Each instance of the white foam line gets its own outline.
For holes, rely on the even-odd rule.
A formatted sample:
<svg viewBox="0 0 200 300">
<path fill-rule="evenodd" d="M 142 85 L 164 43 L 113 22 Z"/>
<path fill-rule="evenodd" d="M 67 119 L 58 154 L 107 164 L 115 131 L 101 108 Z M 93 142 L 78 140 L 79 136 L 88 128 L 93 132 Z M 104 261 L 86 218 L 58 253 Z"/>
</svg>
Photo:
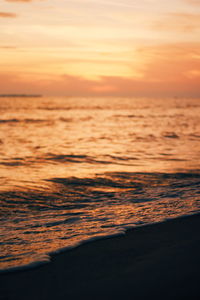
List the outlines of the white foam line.
<svg viewBox="0 0 200 300">
<path fill-rule="evenodd" d="M 5 269 L 0 269 L 0 273 L 8 273 L 18 271 L 28 270 L 34 268 L 38 267 L 51 262 L 51 257 L 64 252 L 67 252 L 76 248 L 83 245 L 88 244 L 93 241 L 109 239 L 113 237 L 119 237 L 125 235 L 127 231 L 135 228 L 142 227 L 151 226 L 157 224 L 164 223 L 170 220 L 175 219 L 187 218 L 188 216 L 197 215 L 200 213 L 198 210 L 197 212 L 189 213 L 188 214 L 174 217 L 170 217 L 157 222 L 146 223 L 138 225 L 134 224 L 132 226 L 130 225 L 125 226 L 117 231 L 111 234 L 101 234 L 78 242 L 73 245 L 64 247 L 48 253 L 40 254 L 34 256 L 32 257 L 38 259 L 37 261 L 33 261 L 28 264 L 19 266 L 4 268 Z"/>
</svg>

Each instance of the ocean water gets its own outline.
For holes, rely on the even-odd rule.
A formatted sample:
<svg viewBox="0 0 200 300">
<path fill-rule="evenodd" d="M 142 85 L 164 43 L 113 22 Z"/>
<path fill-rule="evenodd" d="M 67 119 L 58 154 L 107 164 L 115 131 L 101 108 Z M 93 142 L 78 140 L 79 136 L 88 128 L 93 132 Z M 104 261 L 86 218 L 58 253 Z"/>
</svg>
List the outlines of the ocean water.
<svg viewBox="0 0 200 300">
<path fill-rule="evenodd" d="M 49 259 L 47 254 L 91 239 L 123 232 L 126 228 L 143 225 L 193 213 L 199 212 L 200 186 L 200 99 L 86 98 L 42 98 L 0 98 L 0 214 L 0 265 L 2 269 L 21 266 Z"/>
</svg>

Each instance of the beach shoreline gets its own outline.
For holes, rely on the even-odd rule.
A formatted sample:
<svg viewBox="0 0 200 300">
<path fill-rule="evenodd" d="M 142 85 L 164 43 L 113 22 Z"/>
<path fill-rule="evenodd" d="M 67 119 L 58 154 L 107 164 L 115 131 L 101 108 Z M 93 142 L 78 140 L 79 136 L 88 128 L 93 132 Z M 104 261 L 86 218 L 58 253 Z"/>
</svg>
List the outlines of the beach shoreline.
<svg viewBox="0 0 200 300">
<path fill-rule="evenodd" d="M 181 299 L 186 298 L 193 299 L 197 299 L 199 294 L 198 279 L 200 260 L 200 241 L 199 236 L 200 214 L 182 217 L 163 222 L 134 228 L 127 230 L 126 234 L 108 238 L 104 238 L 83 244 L 73 249 L 52 256 L 51 262 L 38 267 L 0 274 L 1 285 L 0 294 L 0 299 L 4 300 L 33 299 L 117 299 L 123 298 L 126 299 L 146 299 L 150 297 L 162 299 Z"/>
</svg>

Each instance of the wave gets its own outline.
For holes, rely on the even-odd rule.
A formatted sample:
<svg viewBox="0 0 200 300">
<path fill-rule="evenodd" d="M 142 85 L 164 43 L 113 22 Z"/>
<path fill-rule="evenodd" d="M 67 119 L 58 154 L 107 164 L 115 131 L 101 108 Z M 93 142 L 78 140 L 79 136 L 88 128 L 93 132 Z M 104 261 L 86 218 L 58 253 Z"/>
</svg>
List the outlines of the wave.
<svg viewBox="0 0 200 300">
<path fill-rule="evenodd" d="M 143 118 L 146 116 L 142 115 L 131 114 L 129 115 L 122 114 L 118 114 L 113 116 L 115 118 Z"/>
<path fill-rule="evenodd" d="M 31 118 L 19 119 L 15 118 L 9 119 L 0 119 L 0 123 L 1 125 L 6 124 L 13 124 L 11 123 L 18 124 L 30 124 L 45 123 L 49 124 L 49 123 L 53 124 L 55 122 L 59 122 L 70 123 L 76 121 L 76 118 L 72 118 L 60 117 L 61 118 L 53 119 L 35 119 Z M 91 117 L 83 117 L 77 120 L 84 122 L 90 121 L 93 118 Z"/>
<path fill-rule="evenodd" d="M 176 190 L 177 194 L 177 197 L 183 194 L 186 187 L 190 187 L 191 190 L 194 190 L 195 194 L 198 194 L 198 187 L 200 187 L 200 173 L 141 173 L 119 172 L 109 173 L 111 172 L 105 174 L 105 176 L 92 178 L 79 178 L 75 177 L 67 178 L 52 178 L 47 180 L 49 181 L 63 186 L 67 189 L 65 191 L 72 189 L 75 196 L 78 189 L 78 194 L 80 200 L 81 196 L 80 190 L 84 190 L 82 195 L 85 199 L 85 197 L 89 191 L 91 199 L 96 201 L 98 197 L 105 196 L 107 193 L 108 198 L 113 196 L 121 190 L 125 190 L 127 193 L 131 193 L 133 199 L 130 201 L 134 201 L 140 198 L 142 194 L 147 196 L 145 201 L 153 201 L 155 197 L 159 197 L 163 195 L 163 194 L 168 195 L 168 191 Z M 151 189 L 151 194 L 147 193 Z M 91 197 L 95 195 L 95 198 Z"/>
<path fill-rule="evenodd" d="M 134 160 L 138 160 L 138 158 L 136 157 L 120 156 L 112 155 L 104 155 L 104 157 L 114 159 L 112 160 L 127 161 L 132 160 L 130 161 Z"/>
<path fill-rule="evenodd" d="M 130 163 L 139 159 L 136 157 L 121 156 L 111 155 L 102 155 L 102 157 L 96 158 L 92 156 L 88 155 L 86 155 L 60 154 L 48 153 L 41 156 L 36 156 L 20 157 L 9 159 L 5 159 L 1 161 L 0 160 L 0 165 L 9 166 L 9 167 L 26 166 L 31 166 L 37 164 L 43 164 L 52 162 L 61 163 L 75 163 L 98 164 L 109 165 L 107 164 L 129 165 L 134 165 Z"/>
<path fill-rule="evenodd" d="M 121 161 L 127 161 L 134 160 L 138 160 L 138 158 L 134 157 L 121 156 L 111 155 L 103 155 L 101 158 L 97 159 L 95 157 L 87 155 L 69 155 L 61 154 L 63 155 L 58 155 L 51 153 L 44 158 L 47 160 L 51 160 L 61 162 L 66 162 L 81 163 L 79 162 L 86 163 L 93 163 L 108 164 L 117 163 L 117 162 L 121 164 Z"/>
<path fill-rule="evenodd" d="M 111 162 L 98 159 L 95 159 L 94 157 L 86 155 L 67 155 L 63 154 L 59 155 L 55 154 L 48 154 L 45 158 L 45 160 L 50 161 L 64 162 L 81 163 L 95 163 L 108 164 L 113 162 Z"/>
<path fill-rule="evenodd" d="M 115 118 L 137 118 L 141 119 L 146 118 L 146 119 L 149 118 L 154 118 L 152 119 L 161 118 L 177 118 L 184 117 L 184 114 L 177 113 L 171 114 L 172 113 L 168 113 L 164 114 L 159 114 L 159 116 L 157 115 L 150 114 L 146 115 L 148 114 L 143 115 L 139 114 L 117 114 L 112 116 Z"/>
<path fill-rule="evenodd" d="M 193 133 L 188 135 L 190 136 L 188 137 L 191 137 L 195 139 L 199 139 L 200 138 L 200 134 Z"/>
<path fill-rule="evenodd" d="M 0 161 L 0 165 L 2 165 L 12 167 L 21 166 L 25 165 L 23 162 L 15 160 L 11 160 L 9 161 Z"/>
<path fill-rule="evenodd" d="M 163 137 L 173 139 L 179 139 L 180 138 L 179 135 L 174 132 L 168 132 L 164 134 Z"/>
<path fill-rule="evenodd" d="M 158 222 L 170 218 L 199 212 L 200 208 L 199 202 L 200 192 L 200 171 L 197 170 L 193 172 L 177 173 L 108 172 L 99 176 L 82 178 L 74 177 L 62 177 L 46 179 L 46 186 L 40 189 L 26 188 L 0 192 L 1 207 L 0 224 L 3 229 L 1 237 L 2 249 L 11 249 L 2 253 L 3 266 L 21 265 L 28 262 L 32 262 L 32 255 L 40 255 L 42 246 L 43 254 L 57 251 L 61 248 L 74 246 L 92 238 L 104 235 L 108 236 L 119 231 L 123 231 L 127 228 Z"/>
<path fill-rule="evenodd" d="M 18 119 L 0 119 L 0 124 L 9 123 L 16 123 L 21 121 Z"/>
<path fill-rule="evenodd" d="M 0 199 L 2 202 L 2 209 L 8 207 L 14 206 L 22 211 L 27 209 L 31 211 L 57 210 L 61 211 L 67 209 L 64 214 L 62 211 L 62 217 L 66 215 L 73 218 L 78 216 L 83 211 L 70 211 L 78 206 L 78 208 L 90 205 L 91 202 L 95 203 L 102 199 L 102 197 L 107 201 L 115 199 L 117 201 L 121 199 L 120 191 L 130 196 L 131 203 L 140 199 L 146 199 L 146 201 L 152 201 L 164 195 L 168 196 L 172 194 L 176 191 L 177 195 L 177 198 L 190 189 L 195 195 L 199 195 L 200 181 L 200 172 L 180 173 L 141 173 L 119 172 L 108 172 L 101 176 L 97 176 L 93 178 L 80 178 L 76 177 L 60 178 L 51 178 L 44 181 L 55 184 L 55 186 L 46 190 L 36 190 L 32 189 L 16 190 L 1 192 L 0 195 Z"/>
<path fill-rule="evenodd" d="M 46 119 L 31 119 L 33 118 L 19 119 L 14 118 L 12 119 L 0 119 L 0 124 L 15 123 L 43 123 L 50 122 L 50 120 Z"/>
<path fill-rule="evenodd" d="M 108 109 L 112 110 L 114 108 L 110 106 L 106 106 L 96 105 L 92 106 L 90 102 L 90 105 L 85 105 L 85 106 L 78 104 L 80 105 L 74 106 L 73 105 L 67 106 L 48 106 L 40 106 L 36 109 L 42 110 L 49 111 L 63 111 L 80 110 L 108 110 Z"/>
</svg>

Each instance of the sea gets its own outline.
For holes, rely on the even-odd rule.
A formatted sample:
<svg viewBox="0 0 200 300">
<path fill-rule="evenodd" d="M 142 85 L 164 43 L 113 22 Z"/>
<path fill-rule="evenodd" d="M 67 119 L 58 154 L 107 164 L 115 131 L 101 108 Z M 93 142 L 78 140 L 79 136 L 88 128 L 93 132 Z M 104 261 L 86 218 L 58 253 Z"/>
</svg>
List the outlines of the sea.
<svg viewBox="0 0 200 300">
<path fill-rule="evenodd" d="M 49 262 L 52 254 L 72 248 L 91 240 L 125 233 L 126 229 L 164 221 L 168 219 L 198 213 L 200 208 L 200 99 L 164 98 L 78 97 L 2 97 L 0 102 L 0 270 L 11 270 Z"/>
</svg>

